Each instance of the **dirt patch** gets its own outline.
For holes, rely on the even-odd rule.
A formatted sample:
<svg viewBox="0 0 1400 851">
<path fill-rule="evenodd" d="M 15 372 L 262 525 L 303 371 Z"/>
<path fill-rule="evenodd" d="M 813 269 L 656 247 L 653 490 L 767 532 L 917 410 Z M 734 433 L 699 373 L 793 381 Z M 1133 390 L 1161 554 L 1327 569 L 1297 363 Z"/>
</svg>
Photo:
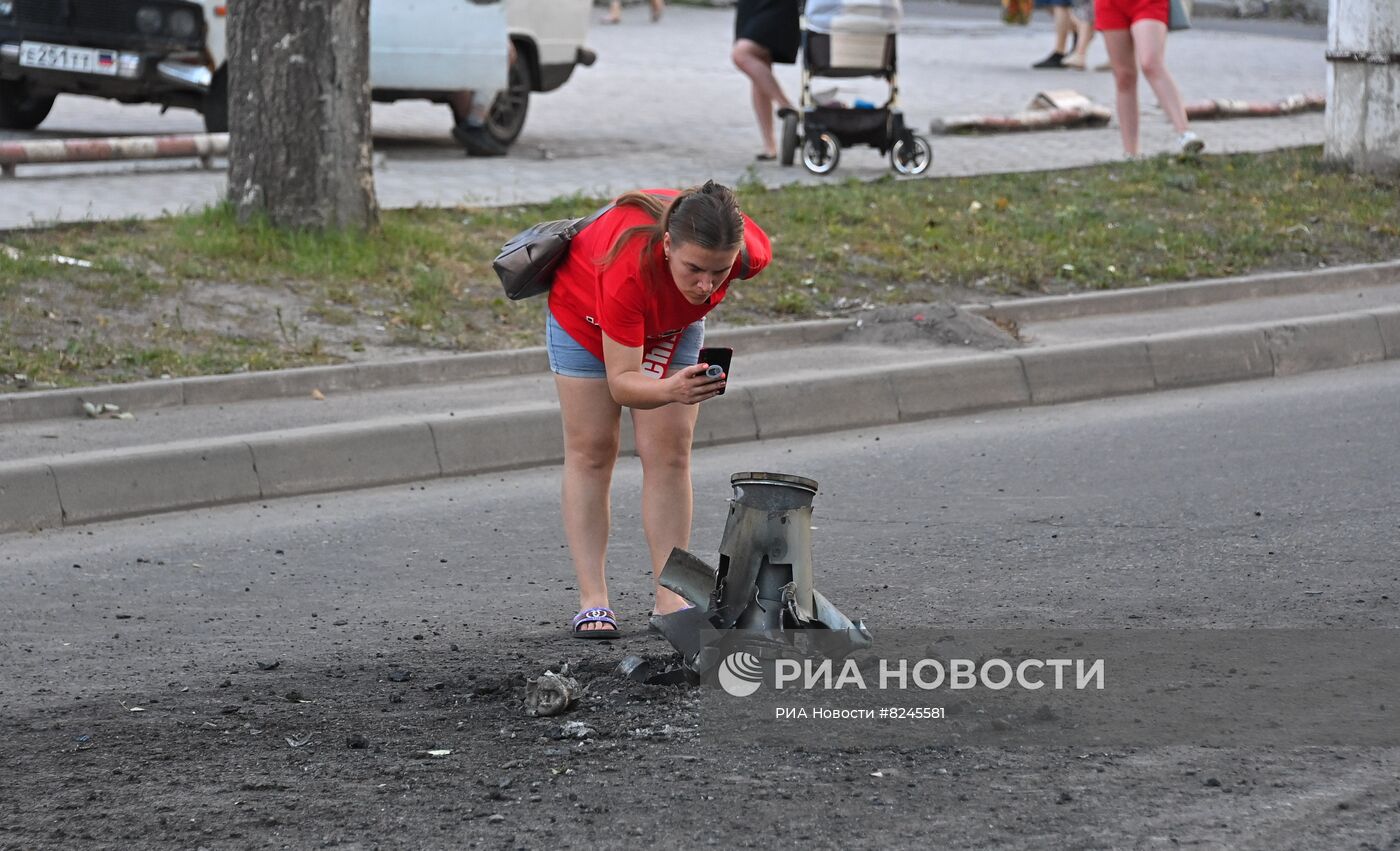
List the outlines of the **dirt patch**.
<svg viewBox="0 0 1400 851">
<path fill-rule="evenodd" d="M 1012 333 L 992 321 L 951 303 L 939 302 L 926 304 L 904 305 L 879 308 L 862 314 L 860 323 L 847 332 L 842 339 L 848 342 L 885 345 L 921 345 L 966 346 L 982 350 L 998 350 L 1017 347 L 1021 343 Z"/>
</svg>

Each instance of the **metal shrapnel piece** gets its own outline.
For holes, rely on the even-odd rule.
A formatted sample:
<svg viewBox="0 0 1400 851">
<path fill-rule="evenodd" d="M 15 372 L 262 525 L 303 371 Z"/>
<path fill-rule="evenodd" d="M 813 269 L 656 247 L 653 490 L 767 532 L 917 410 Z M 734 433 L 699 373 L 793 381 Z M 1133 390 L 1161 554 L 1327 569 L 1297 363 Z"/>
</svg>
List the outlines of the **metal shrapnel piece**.
<svg viewBox="0 0 1400 851">
<path fill-rule="evenodd" d="M 717 666 L 736 639 L 732 630 L 742 630 L 745 649 L 763 658 L 792 651 L 840 656 L 871 646 L 872 637 L 861 621 L 851 621 L 814 588 L 811 535 L 812 506 L 818 483 L 803 477 L 777 473 L 749 472 L 730 476 L 734 493 L 722 539 L 718 570 L 680 547 L 673 550 L 661 574 L 659 583 L 687 600 L 693 607 L 651 619 L 653 624 L 681 654 L 684 666 L 703 677 Z"/>
</svg>

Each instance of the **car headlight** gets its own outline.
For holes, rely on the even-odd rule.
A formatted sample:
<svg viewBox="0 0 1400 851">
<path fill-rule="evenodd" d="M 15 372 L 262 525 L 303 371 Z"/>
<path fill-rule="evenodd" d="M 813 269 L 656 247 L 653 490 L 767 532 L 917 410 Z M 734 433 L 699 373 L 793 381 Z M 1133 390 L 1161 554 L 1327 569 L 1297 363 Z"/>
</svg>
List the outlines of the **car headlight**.
<svg viewBox="0 0 1400 851">
<path fill-rule="evenodd" d="M 164 23 L 162 13 L 157 7 L 143 6 L 136 12 L 136 22 L 138 30 L 144 35 L 155 35 L 160 32 Z"/>
<path fill-rule="evenodd" d="M 0 0 L 0 17 L 9 17 L 13 14 L 14 8 L 14 4 L 13 0 Z"/>
<path fill-rule="evenodd" d="M 198 32 L 198 20 L 192 11 L 181 9 L 172 13 L 169 18 L 169 25 L 171 33 L 178 38 L 190 38 Z"/>
</svg>

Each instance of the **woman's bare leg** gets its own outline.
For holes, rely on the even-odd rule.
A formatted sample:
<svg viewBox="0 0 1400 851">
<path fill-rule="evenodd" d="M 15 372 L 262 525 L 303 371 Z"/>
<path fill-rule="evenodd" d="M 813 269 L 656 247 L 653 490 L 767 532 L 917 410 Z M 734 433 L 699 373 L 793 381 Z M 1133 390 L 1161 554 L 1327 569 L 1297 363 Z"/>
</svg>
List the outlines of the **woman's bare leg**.
<svg viewBox="0 0 1400 851">
<path fill-rule="evenodd" d="M 733 63 L 751 80 L 752 101 L 765 154 L 776 155 L 777 148 L 774 130 L 774 110 L 793 107 L 773 74 L 771 55 L 767 49 L 748 39 L 740 39 L 735 42 L 731 56 Z"/>
<path fill-rule="evenodd" d="M 1138 69 L 1132 34 L 1127 30 L 1106 30 L 1103 34 L 1114 77 L 1116 94 L 1117 114 L 1124 153 L 1135 157 L 1139 151 L 1139 108 L 1137 90 Z"/>
<path fill-rule="evenodd" d="M 556 375 L 555 382 L 559 397 L 564 430 L 565 454 L 561 493 L 563 525 L 578 583 L 580 610 L 608 606 L 609 599 L 605 571 L 605 562 L 610 524 L 610 485 L 619 445 L 621 408 L 613 401 L 606 379 L 575 378 Z M 604 624 L 587 624 L 582 629 L 606 628 Z"/>
<path fill-rule="evenodd" d="M 642 520 L 652 561 L 653 577 L 656 582 L 673 548 L 688 548 L 692 522 L 693 498 L 690 463 L 694 432 L 699 406 L 673 403 L 656 409 L 632 411 L 637 450 L 643 466 Z M 656 584 L 655 613 L 669 613 L 688 606 L 682 597 Z"/>
<path fill-rule="evenodd" d="M 1160 106 L 1178 133 L 1184 133 L 1190 128 L 1179 91 L 1165 64 L 1165 50 L 1168 31 L 1166 25 L 1157 20 L 1138 20 L 1131 25 L 1132 40 L 1143 75 L 1156 95 Z"/>
</svg>

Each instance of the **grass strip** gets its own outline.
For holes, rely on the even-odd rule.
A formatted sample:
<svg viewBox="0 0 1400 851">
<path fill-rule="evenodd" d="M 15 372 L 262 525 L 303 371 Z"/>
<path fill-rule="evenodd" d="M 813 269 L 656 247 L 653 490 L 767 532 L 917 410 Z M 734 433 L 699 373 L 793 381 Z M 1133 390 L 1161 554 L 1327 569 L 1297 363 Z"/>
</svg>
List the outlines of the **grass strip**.
<svg viewBox="0 0 1400 851">
<path fill-rule="evenodd" d="M 891 303 L 982 299 L 1143 286 L 1156 283 L 1392 259 L 1400 255 L 1400 189 L 1393 181 L 1351 174 L 1324 163 L 1318 147 L 1269 153 L 1210 157 L 1185 162 L 1164 158 L 1059 171 L 923 180 L 846 181 L 773 189 L 741 184 L 741 203 L 774 239 L 775 264 L 758 280 L 736 287 L 715 318 L 733 325 L 827 317 Z M 478 351 L 540 344 L 544 298 L 514 304 L 504 299 L 488 264 L 506 237 L 537 221 L 586 214 L 604 199 L 571 197 L 531 207 L 388 210 L 374 234 L 281 232 L 264 224 L 237 225 L 227 207 L 155 220 L 76 224 L 0 235 L 0 306 L 0 390 L 302 366 L 425 351 Z M 51 254 L 88 260 L 91 268 L 54 263 Z"/>
</svg>

